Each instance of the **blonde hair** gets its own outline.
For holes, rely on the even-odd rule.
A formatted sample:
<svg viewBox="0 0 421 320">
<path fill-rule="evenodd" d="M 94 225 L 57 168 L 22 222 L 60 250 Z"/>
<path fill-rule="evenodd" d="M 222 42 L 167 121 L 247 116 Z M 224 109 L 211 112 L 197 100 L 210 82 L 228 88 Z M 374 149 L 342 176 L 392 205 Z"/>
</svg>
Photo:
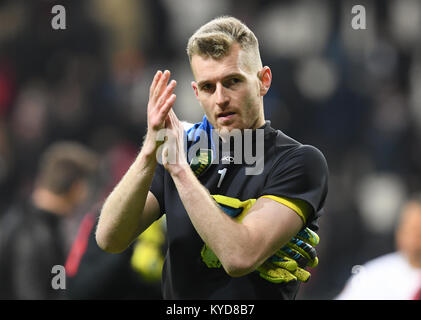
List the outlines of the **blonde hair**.
<svg viewBox="0 0 421 320">
<path fill-rule="evenodd" d="M 247 53 L 248 59 L 248 65 L 252 64 L 260 68 L 263 66 L 260 57 L 258 41 L 254 34 L 246 25 L 236 18 L 229 16 L 222 16 L 214 19 L 199 28 L 189 39 L 187 47 L 187 52 L 191 64 L 193 55 L 207 56 L 217 60 L 227 56 L 233 44 L 238 43 L 243 51 Z"/>
</svg>

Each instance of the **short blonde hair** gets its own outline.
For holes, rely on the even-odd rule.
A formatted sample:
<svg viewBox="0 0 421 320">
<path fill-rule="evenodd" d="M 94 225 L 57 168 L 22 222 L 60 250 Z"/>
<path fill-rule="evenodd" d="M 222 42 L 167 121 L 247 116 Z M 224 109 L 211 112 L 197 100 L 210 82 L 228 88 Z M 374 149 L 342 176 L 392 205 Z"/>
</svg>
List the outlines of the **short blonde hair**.
<svg viewBox="0 0 421 320">
<path fill-rule="evenodd" d="M 238 43 L 243 51 L 247 53 L 249 57 L 248 64 L 252 64 L 260 68 L 262 67 L 258 41 L 255 35 L 246 25 L 236 18 L 229 16 L 222 16 L 214 19 L 199 28 L 189 39 L 187 47 L 187 52 L 191 64 L 193 55 L 207 56 L 217 60 L 223 58 L 229 53 L 231 48 L 234 43 Z"/>
</svg>

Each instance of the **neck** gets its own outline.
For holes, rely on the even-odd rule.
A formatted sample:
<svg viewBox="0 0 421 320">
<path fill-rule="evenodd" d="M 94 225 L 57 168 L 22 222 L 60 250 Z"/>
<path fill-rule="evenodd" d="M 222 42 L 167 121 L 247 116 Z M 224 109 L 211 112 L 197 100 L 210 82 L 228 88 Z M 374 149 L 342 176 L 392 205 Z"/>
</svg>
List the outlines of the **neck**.
<svg viewBox="0 0 421 320">
<path fill-rule="evenodd" d="M 261 102 L 260 108 L 259 115 L 253 124 L 251 128 L 252 129 L 256 129 L 262 127 L 265 123 L 265 119 L 264 110 L 263 99 Z"/>
<path fill-rule="evenodd" d="M 72 211 L 73 207 L 66 197 L 61 195 L 58 195 L 46 189 L 42 188 L 37 188 L 34 192 L 32 196 L 33 203 L 39 208 L 53 213 L 60 216 L 66 216 Z"/>
</svg>

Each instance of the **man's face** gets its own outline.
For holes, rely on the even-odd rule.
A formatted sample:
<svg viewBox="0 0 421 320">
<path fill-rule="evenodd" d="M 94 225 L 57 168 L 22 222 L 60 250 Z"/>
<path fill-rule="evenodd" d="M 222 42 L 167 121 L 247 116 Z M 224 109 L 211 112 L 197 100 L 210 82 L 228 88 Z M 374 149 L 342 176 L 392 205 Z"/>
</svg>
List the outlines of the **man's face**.
<svg viewBox="0 0 421 320">
<path fill-rule="evenodd" d="M 268 90 L 262 90 L 262 84 L 258 76 L 258 72 L 246 67 L 245 62 L 245 54 L 238 44 L 234 44 L 231 49 L 228 55 L 218 60 L 208 57 L 203 57 L 199 55 L 194 55 L 191 62 L 193 71 L 196 81 L 191 84 L 199 101 L 209 121 L 216 129 L 223 130 L 257 128 L 264 124 L 263 102 L 262 97 Z M 266 67 L 268 70 L 270 77 L 270 69 Z"/>
<path fill-rule="evenodd" d="M 397 243 L 398 247 L 405 255 L 408 259 L 411 265 L 417 268 L 421 268 L 421 205 L 415 202 L 406 206 L 403 213 L 401 223 L 398 229 L 397 234 Z"/>
</svg>

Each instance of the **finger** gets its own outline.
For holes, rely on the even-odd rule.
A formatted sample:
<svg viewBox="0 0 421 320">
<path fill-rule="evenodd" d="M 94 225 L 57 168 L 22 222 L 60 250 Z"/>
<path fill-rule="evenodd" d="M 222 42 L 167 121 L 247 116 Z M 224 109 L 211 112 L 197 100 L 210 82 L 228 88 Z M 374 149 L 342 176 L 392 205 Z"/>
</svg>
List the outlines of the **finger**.
<svg viewBox="0 0 421 320">
<path fill-rule="evenodd" d="M 296 250 L 301 254 L 304 255 L 311 260 L 313 260 L 317 257 L 317 253 L 315 249 L 315 248 L 304 242 L 303 241 L 296 238 L 292 238 L 288 245 L 292 248 Z"/>
<path fill-rule="evenodd" d="M 288 242 L 287 245 L 282 248 L 283 251 L 287 253 L 291 256 L 291 252 L 294 256 L 293 260 L 294 259 L 298 262 L 300 266 L 304 266 L 315 267 L 318 265 L 318 259 L 316 250 L 312 247 L 307 244 L 303 246 L 295 244 L 296 243 Z M 289 249 L 290 251 L 286 250 Z"/>
<path fill-rule="evenodd" d="M 171 108 L 168 112 L 168 114 L 166 120 L 166 124 L 168 124 L 168 126 L 166 126 L 166 128 L 173 129 L 173 131 L 176 136 L 180 134 L 179 129 L 180 131 L 180 128 L 178 124 L 178 119 L 173 109 Z"/>
<path fill-rule="evenodd" d="M 310 279 L 311 275 L 309 272 L 301 268 L 297 268 L 296 272 L 294 274 L 297 278 L 298 280 L 302 282 L 306 282 Z"/>
<path fill-rule="evenodd" d="M 182 136 L 183 136 L 185 131 L 184 128 L 184 127 L 180 121 L 175 113 L 173 108 L 171 108 L 169 112 L 170 116 L 171 114 L 171 119 L 173 123 L 173 127 L 174 125 Z"/>
<path fill-rule="evenodd" d="M 308 228 L 303 229 L 298 233 L 296 237 L 301 240 L 309 244 L 314 247 L 314 246 L 318 245 L 318 244 L 320 240 L 318 234 L 313 231 L 307 227 Z"/>
<path fill-rule="evenodd" d="M 176 95 L 174 94 L 172 94 L 166 101 L 162 107 L 161 106 L 160 113 L 161 113 L 160 116 L 162 120 L 162 121 L 167 118 L 167 116 L 173 105 L 176 99 Z"/>
<path fill-rule="evenodd" d="M 173 109 L 170 109 L 167 117 L 165 120 L 165 127 L 170 130 L 169 133 L 172 142 L 170 146 L 169 146 L 171 153 L 173 157 L 173 162 L 170 162 L 171 164 L 175 163 L 179 164 L 184 163 L 186 159 L 186 155 L 184 135 L 185 133 L 183 128 L 180 124 L 178 119 Z"/>
<path fill-rule="evenodd" d="M 178 123 L 178 119 L 175 114 L 174 110 L 172 108 L 170 109 L 168 114 L 171 121 L 174 126 L 176 126 Z"/>
<path fill-rule="evenodd" d="M 167 114 L 167 117 L 165 119 L 165 128 L 170 129 L 172 129 L 172 123 L 171 119 Z"/>
<path fill-rule="evenodd" d="M 179 120 L 175 113 L 173 108 L 171 108 L 168 113 L 168 117 L 170 120 L 171 124 L 171 128 L 173 128 L 180 137 L 184 138 L 184 129 L 180 124 Z"/>
<path fill-rule="evenodd" d="M 258 271 L 260 276 L 268 281 L 275 283 L 281 283 L 286 282 L 297 281 L 297 279 L 294 275 L 294 274 L 287 270 L 274 265 L 268 261 L 266 261 L 266 262 L 256 269 Z"/>
<path fill-rule="evenodd" d="M 309 261 L 308 257 L 304 256 L 295 250 L 291 249 L 286 245 L 276 252 L 276 256 L 280 257 L 281 258 L 287 258 L 292 259 L 297 262 L 298 266 L 304 267 L 308 265 Z"/>
<path fill-rule="evenodd" d="M 286 257 L 282 258 L 277 256 L 272 256 L 266 261 L 269 261 L 272 265 L 277 267 L 278 268 L 282 268 L 287 270 L 291 272 L 295 272 L 298 267 L 298 265 L 296 261 L 292 259 L 290 259 Z"/>
<path fill-rule="evenodd" d="M 152 96 L 154 92 L 157 85 L 158 81 L 161 77 L 162 76 L 162 72 L 159 70 L 158 70 L 155 75 L 153 79 L 152 83 L 150 87 L 150 97 Z"/>
<path fill-rule="evenodd" d="M 166 88 L 162 95 L 160 97 L 158 101 L 158 108 L 159 108 L 161 104 L 167 100 L 172 94 L 177 84 L 178 83 L 174 80 L 172 80 Z"/>
<path fill-rule="evenodd" d="M 153 97 L 156 101 L 162 94 L 162 92 L 166 86 L 170 76 L 170 73 L 167 69 L 163 74 L 162 78 L 161 76 L 158 83 L 155 89 L 153 95 Z"/>
</svg>

